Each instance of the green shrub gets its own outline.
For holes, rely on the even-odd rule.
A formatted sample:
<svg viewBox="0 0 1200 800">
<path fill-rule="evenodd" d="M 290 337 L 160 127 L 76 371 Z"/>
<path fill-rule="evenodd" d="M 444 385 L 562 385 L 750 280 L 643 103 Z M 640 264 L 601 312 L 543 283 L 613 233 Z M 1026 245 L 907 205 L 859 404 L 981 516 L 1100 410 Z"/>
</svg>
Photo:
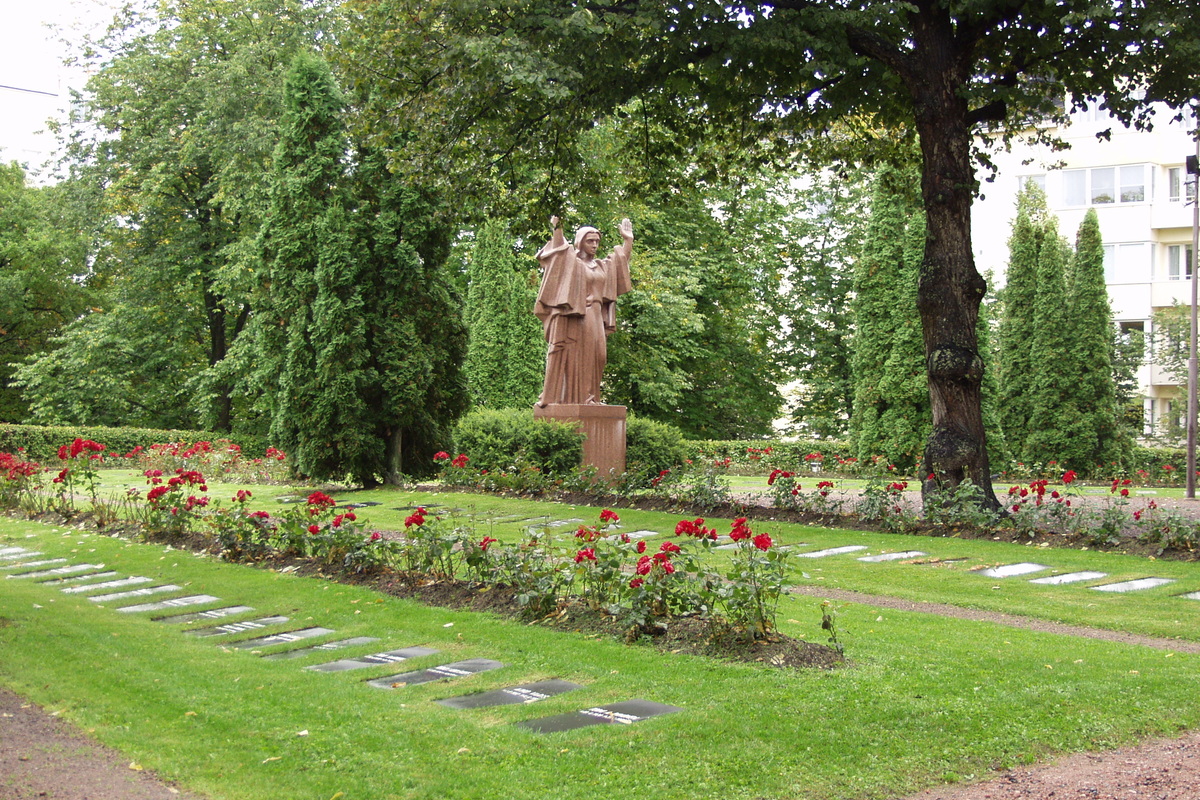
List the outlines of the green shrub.
<svg viewBox="0 0 1200 800">
<path fill-rule="evenodd" d="M 535 420 L 530 409 L 507 409 L 503 410 L 481 409 L 465 415 L 456 426 L 454 437 L 457 452 L 468 454 L 471 467 L 477 470 L 508 471 L 525 466 L 533 466 L 552 476 L 564 476 L 581 464 L 584 435 L 569 424 L 545 420 Z"/>
<path fill-rule="evenodd" d="M 661 472 L 682 464 L 691 457 L 692 450 L 680 429 L 669 424 L 630 415 L 627 420 L 626 470 L 630 487 L 639 488 L 649 486 L 651 480 Z"/>
<path fill-rule="evenodd" d="M 241 435 L 233 436 L 210 432 L 135 428 L 44 426 L 0 424 L 0 452 L 16 453 L 23 448 L 24 457 L 47 464 L 56 463 L 58 447 L 80 438 L 97 442 L 106 446 L 110 452 L 129 453 L 139 446 L 147 450 L 151 445 L 178 442 L 194 443 L 224 438 L 240 445 L 247 456 L 259 456 L 265 451 L 265 443 L 257 438 Z"/>
</svg>

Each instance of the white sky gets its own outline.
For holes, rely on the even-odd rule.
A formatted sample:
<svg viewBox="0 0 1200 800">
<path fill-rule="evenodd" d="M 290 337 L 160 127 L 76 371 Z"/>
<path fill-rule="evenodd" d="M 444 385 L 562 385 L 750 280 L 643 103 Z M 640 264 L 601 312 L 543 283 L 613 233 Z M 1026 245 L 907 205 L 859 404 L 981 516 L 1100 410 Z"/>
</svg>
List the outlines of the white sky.
<svg viewBox="0 0 1200 800">
<path fill-rule="evenodd" d="M 69 100 L 68 87 L 81 87 L 86 79 L 80 70 L 69 70 L 61 64 L 68 53 L 48 24 L 53 24 L 77 41 L 85 31 L 102 31 L 120 0 L 2 0 L 0 14 L 0 162 L 19 161 L 33 174 L 55 153 L 55 138 L 45 131 L 47 118 L 63 116 Z"/>
</svg>

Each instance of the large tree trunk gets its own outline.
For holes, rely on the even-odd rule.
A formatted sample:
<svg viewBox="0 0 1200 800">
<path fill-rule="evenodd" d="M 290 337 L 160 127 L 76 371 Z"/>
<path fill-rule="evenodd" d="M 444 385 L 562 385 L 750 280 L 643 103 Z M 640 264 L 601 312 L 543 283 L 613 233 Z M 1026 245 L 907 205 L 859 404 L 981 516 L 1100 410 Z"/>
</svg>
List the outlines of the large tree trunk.
<svg viewBox="0 0 1200 800">
<path fill-rule="evenodd" d="M 946 14 L 920 13 L 915 28 L 918 58 L 912 62 L 915 80 L 910 82 L 923 158 L 922 192 L 927 219 L 927 241 L 919 279 L 918 306 L 922 321 L 933 428 L 924 453 L 923 495 L 928 499 L 931 491 L 952 488 L 968 480 L 983 490 L 984 506 L 1001 508 L 992 490 L 982 411 L 983 362 L 978 351 L 976 323 L 987 285 L 974 264 L 971 244 L 970 213 L 976 183 L 971 160 L 972 137 L 966 100 L 959 94 L 969 75 L 969 56 L 956 50 L 953 31 Z"/>
</svg>

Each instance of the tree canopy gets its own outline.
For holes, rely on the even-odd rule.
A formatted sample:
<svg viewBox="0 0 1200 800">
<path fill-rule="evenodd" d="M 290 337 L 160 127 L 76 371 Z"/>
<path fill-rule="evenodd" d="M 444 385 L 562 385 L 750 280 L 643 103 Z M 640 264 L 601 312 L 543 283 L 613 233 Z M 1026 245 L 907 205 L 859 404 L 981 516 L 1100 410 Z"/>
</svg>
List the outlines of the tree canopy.
<svg viewBox="0 0 1200 800">
<path fill-rule="evenodd" d="M 1200 62 L 1193 58 L 1200 22 L 1178 1 L 1112 2 L 1108 0 L 920 0 L 900 5 L 882 0 L 771 0 L 731 4 L 710 0 L 666 5 L 645 0 L 622 0 L 581 6 L 566 0 L 534 0 L 519 5 L 453 0 L 350 0 L 352 38 L 345 52 L 347 71 L 376 91 L 362 118 L 375 131 L 406 129 L 421 137 L 423 158 L 477 166 L 470 173 L 494 182 L 520 163 L 542 163 L 549 177 L 528 200 L 553 203 L 582 185 L 588 166 L 576 158 L 576 143 L 592 121 L 637 97 L 643 114 L 627 123 L 646 134 L 642 156 L 649 168 L 660 156 L 699 141 L 722 142 L 723 164 L 778 153 L 839 151 L 854 157 L 887 151 L 897 129 L 919 141 L 928 232 L 919 279 L 919 300 L 934 427 L 924 455 L 934 477 L 927 490 L 968 479 L 985 487 L 990 480 L 981 407 L 982 366 L 975 329 L 986 284 L 973 265 L 969 212 L 976 185 L 973 140 L 984 124 L 1002 133 L 1060 113 L 1064 96 L 1076 105 L 1102 102 L 1120 119 L 1142 122 L 1146 101 L 1163 100 L 1178 105 L 1192 98 Z M 699 164 L 690 176 L 703 179 L 709 165 Z"/>
</svg>

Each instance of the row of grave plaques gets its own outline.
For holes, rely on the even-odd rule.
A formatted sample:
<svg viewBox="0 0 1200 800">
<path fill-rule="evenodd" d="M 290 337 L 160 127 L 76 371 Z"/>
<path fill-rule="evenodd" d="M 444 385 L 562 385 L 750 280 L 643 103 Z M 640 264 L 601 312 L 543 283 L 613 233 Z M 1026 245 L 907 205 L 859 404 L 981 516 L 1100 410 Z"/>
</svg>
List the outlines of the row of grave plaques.
<svg viewBox="0 0 1200 800">
<path fill-rule="evenodd" d="M 19 569 L 24 571 L 6 576 L 10 578 L 27 578 L 56 586 L 64 593 L 83 595 L 99 605 L 183 590 L 175 584 L 144 586 L 153 580 L 143 576 L 118 577 L 115 571 L 106 571 L 103 564 L 67 564 L 64 558 L 35 560 L 41 554 L 17 547 L 0 548 L 0 570 Z M 629 724 L 684 709 L 647 700 L 635 699 L 563 714 L 518 722 L 515 726 L 542 733 L 565 731 L 599 724 Z M 490 691 L 440 699 L 434 702 L 454 709 L 470 709 L 536 702 L 585 687 L 565 680 L 549 679 Z M 368 685 L 387 690 L 442 680 L 452 680 L 505 667 L 502 662 L 484 658 L 474 658 L 367 680 Z M 379 666 L 437 654 L 439 650 L 419 645 L 307 666 L 307 671 L 337 673 Z M 242 640 L 229 644 L 234 649 L 249 650 L 299 642 L 336 633 L 330 628 L 311 626 Z M 185 635 L 204 638 L 234 635 L 284 624 L 290 619 L 280 614 L 186 630 Z M 202 593 L 116 607 L 117 612 L 152 612 L 220 602 L 220 598 Z M 255 611 L 252 606 L 236 605 L 160 617 L 156 621 L 175 625 L 218 620 Z M 353 637 L 262 655 L 267 660 L 289 659 L 380 641 L 375 637 Z"/>
</svg>

